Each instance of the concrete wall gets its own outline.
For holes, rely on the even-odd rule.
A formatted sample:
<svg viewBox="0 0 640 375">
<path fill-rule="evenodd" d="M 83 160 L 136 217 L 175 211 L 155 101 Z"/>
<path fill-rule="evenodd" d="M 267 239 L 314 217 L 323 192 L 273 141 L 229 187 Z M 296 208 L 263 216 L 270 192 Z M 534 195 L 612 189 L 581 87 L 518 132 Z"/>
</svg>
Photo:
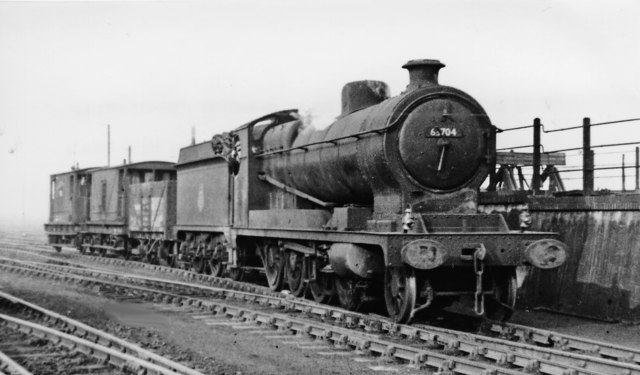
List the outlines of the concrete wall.
<svg viewBox="0 0 640 375">
<path fill-rule="evenodd" d="M 493 193 L 480 198 L 481 210 L 487 212 L 496 211 L 504 213 L 511 225 L 525 203 L 530 209 L 533 219 L 532 230 L 559 232 L 559 239 L 568 244 L 572 250 L 565 265 L 552 272 L 532 270 L 519 292 L 521 308 L 544 307 L 564 312 L 604 319 L 640 321 L 640 195 L 618 195 L 583 197 L 523 197 L 521 192 L 512 195 L 506 194 L 500 196 Z"/>
</svg>

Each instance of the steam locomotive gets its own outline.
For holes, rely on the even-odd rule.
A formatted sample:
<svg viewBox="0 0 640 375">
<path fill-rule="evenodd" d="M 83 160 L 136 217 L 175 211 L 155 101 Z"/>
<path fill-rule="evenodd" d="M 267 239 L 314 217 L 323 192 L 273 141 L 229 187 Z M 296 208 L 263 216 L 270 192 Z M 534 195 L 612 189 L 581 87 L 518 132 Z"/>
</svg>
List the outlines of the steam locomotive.
<svg viewBox="0 0 640 375">
<path fill-rule="evenodd" d="M 444 65 L 436 60 L 411 60 L 402 67 L 409 71 L 409 84 L 401 95 L 389 97 L 388 85 L 379 81 L 359 81 L 346 84 L 342 91 L 342 111 L 333 124 L 321 130 L 306 126 L 295 109 L 275 112 L 252 121 L 232 131 L 214 136 L 213 140 L 181 148 L 178 163 L 146 162 L 109 168 L 79 169 L 52 176 L 50 222 L 44 226 L 54 247 L 72 243 L 84 252 L 133 256 L 240 280 L 247 272 L 262 272 L 271 290 L 287 289 L 295 296 L 309 295 L 320 303 L 335 302 L 354 311 L 373 301 L 383 301 L 390 318 L 397 322 L 409 322 L 419 313 L 428 314 L 460 300 L 477 314 L 496 319 L 507 319 L 514 308 L 517 290 L 516 267 L 522 264 L 549 270 L 564 263 L 569 249 L 550 232 L 510 231 L 502 215 L 477 213 L 477 194 L 480 186 L 496 165 L 496 129 L 481 106 L 467 93 L 438 83 L 438 72 Z"/>
</svg>

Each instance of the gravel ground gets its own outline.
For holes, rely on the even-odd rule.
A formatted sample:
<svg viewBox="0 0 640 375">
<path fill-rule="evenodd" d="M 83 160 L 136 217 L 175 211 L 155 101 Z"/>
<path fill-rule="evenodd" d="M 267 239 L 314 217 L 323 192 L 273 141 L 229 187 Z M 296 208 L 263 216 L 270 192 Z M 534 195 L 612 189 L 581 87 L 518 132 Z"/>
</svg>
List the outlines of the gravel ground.
<svg viewBox="0 0 640 375">
<path fill-rule="evenodd" d="M 119 303 L 102 297 L 98 290 L 91 290 L 45 280 L 24 278 L 13 275 L 0 275 L 0 289 L 37 304 L 139 344 L 169 358 L 192 363 L 202 372 L 208 374 L 371 374 L 370 366 L 385 365 L 382 361 L 362 362 L 354 361 L 352 356 L 321 356 L 316 353 L 323 350 L 304 350 L 277 340 L 224 326 L 205 326 L 199 321 L 183 313 L 160 311 L 157 305 L 146 303 Z M 394 374 L 407 374 L 418 373 L 414 369 L 395 366 Z M 274 330 L 273 335 L 281 334 Z"/>
<path fill-rule="evenodd" d="M 25 336 L 14 330 L 6 327 L 0 327 L 0 347 L 7 355 L 11 357 L 19 353 L 28 354 L 14 359 L 18 364 L 34 374 L 43 375 L 57 375 L 73 373 L 73 370 L 81 366 L 97 365 L 97 361 L 78 352 L 70 352 L 63 348 L 54 346 L 50 344 L 45 340 L 34 338 L 29 339 Z M 6 343 L 10 343 L 10 346 L 6 347 Z"/>
</svg>

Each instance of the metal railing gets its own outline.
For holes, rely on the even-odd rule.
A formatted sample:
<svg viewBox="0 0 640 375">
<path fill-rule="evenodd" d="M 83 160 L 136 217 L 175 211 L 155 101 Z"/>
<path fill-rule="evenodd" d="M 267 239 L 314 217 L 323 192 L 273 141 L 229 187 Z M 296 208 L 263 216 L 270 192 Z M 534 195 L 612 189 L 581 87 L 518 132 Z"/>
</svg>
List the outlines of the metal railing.
<svg viewBox="0 0 640 375">
<path fill-rule="evenodd" d="M 640 118 L 633 118 L 602 122 L 592 123 L 590 118 L 584 117 L 582 125 L 565 127 L 556 129 L 545 130 L 544 126 L 539 118 L 534 119 L 533 124 L 505 129 L 501 129 L 500 133 L 533 128 L 533 144 L 499 148 L 498 151 L 533 148 L 533 163 L 531 177 L 531 188 L 535 194 L 540 192 L 542 187 L 540 154 L 544 149 L 540 139 L 542 134 L 570 131 L 579 129 L 583 129 L 582 145 L 578 147 L 570 147 L 544 152 L 548 154 L 581 151 L 582 159 L 581 165 L 568 165 L 558 169 L 556 173 L 582 172 L 582 189 L 585 195 L 594 193 L 594 178 L 604 178 L 613 176 L 595 176 L 595 171 L 610 170 L 619 170 L 622 181 L 622 191 L 626 191 L 627 170 L 635 170 L 635 190 L 640 190 L 640 148 L 639 150 L 640 140 L 632 141 L 591 145 L 591 128 L 601 126 L 612 126 L 640 121 Z M 600 165 L 595 165 L 595 154 L 594 149 L 612 149 L 635 144 L 635 162 L 628 166 L 625 156 L 629 151 L 623 152 L 619 151 L 598 153 L 601 155 L 615 154 L 622 155 L 621 163 Z M 576 178 L 566 178 L 571 180 Z"/>
</svg>

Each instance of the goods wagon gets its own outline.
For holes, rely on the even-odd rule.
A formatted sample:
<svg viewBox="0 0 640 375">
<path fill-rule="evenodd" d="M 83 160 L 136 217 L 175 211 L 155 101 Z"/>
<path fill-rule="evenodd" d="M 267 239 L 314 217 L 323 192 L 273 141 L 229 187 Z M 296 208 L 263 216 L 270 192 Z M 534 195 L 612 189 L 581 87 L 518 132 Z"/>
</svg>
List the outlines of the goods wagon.
<svg viewBox="0 0 640 375">
<path fill-rule="evenodd" d="M 92 168 L 87 168 L 83 169 L 73 169 L 67 172 L 51 175 L 50 180 L 50 208 L 49 221 L 45 226 L 45 230 L 49 241 L 58 252 L 63 245 L 70 246 L 75 246 L 76 235 L 80 228 L 79 226 L 87 220 L 89 216 L 89 202 Z"/>
<path fill-rule="evenodd" d="M 130 186 L 155 181 L 168 181 L 175 180 L 175 171 L 173 163 L 156 161 L 148 161 L 112 167 L 96 169 L 91 172 L 91 193 L 89 218 L 84 224 L 79 232 L 79 244 L 83 252 L 95 252 L 105 255 L 112 253 L 120 253 L 125 256 L 129 256 L 129 203 L 138 200 L 138 204 L 142 204 L 139 195 L 135 197 L 130 196 Z"/>
<path fill-rule="evenodd" d="M 172 179 L 129 184 L 128 201 L 129 212 L 128 221 L 129 245 L 133 256 L 156 264 L 162 259 L 166 259 L 170 251 L 170 240 L 172 236 L 172 232 L 176 219 L 176 181 Z"/>
</svg>

